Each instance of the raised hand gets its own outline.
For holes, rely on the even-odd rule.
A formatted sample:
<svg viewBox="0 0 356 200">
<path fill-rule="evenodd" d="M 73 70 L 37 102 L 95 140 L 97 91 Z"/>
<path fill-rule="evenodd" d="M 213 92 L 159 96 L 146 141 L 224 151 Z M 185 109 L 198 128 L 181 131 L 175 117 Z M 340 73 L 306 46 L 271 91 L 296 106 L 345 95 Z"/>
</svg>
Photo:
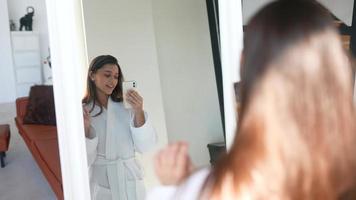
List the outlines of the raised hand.
<svg viewBox="0 0 356 200">
<path fill-rule="evenodd" d="M 136 112 L 144 111 L 143 110 L 143 99 L 139 94 L 139 93 L 134 90 L 128 90 L 128 92 L 126 94 L 126 99 L 130 105 L 131 105 L 133 110 Z"/>
<path fill-rule="evenodd" d="M 184 181 L 186 177 L 190 175 L 193 169 L 192 163 L 188 154 L 188 144 L 185 142 L 177 142 L 169 145 L 158 153 L 155 158 L 155 171 L 162 185 L 177 185 Z"/>
<path fill-rule="evenodd" d="M 143 98 L 134 90 L 129 90 L 126 94 L 126 99 L 130 105 L 131 105 L 134 112 L 134 125 L 135 127 L 139 127 L 143 125 L 145 122 L 145 120 L 143 108 Z"/>
</svg>

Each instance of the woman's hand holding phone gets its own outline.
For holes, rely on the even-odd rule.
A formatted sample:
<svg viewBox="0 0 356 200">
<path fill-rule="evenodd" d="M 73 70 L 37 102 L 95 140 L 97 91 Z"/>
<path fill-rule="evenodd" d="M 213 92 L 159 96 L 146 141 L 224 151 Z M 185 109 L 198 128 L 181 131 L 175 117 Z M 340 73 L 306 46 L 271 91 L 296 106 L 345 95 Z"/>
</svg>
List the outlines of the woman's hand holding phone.
<svg viewBox="0 0 356 200">
<path fill-rule="evenodd" d="M 127 101 L 131 106 L 135 113 L 139 111 L 143 111 L 143 99 L 139 94 L 137 91 L 130 89 L 132 90 L 128 90 L 126 94 L 126 99 Z"/>
<path fill-rule="evenodd" d="M 128 104 L 130 104 L 134 112 L 134 126 L 137 127 L 141 127 L 145 122 L 145 120 L 143 108 L 143 99 L 139 94 L 137 91 L 130 89 L 132 90 L 128 90 L 126 94 L 126 98 L 125 98 Z"/>
</svg>

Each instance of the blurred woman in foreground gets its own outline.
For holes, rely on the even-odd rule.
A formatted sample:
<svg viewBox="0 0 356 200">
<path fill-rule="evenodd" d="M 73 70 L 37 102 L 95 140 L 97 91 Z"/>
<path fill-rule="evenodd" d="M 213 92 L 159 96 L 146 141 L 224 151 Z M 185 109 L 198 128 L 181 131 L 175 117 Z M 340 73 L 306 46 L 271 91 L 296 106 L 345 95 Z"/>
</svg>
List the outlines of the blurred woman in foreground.
<svg viewBox="0 0 356 200">
<path fill-rule="evenodd" d="M 213 169 L 204 169 L 191 174 L 191 165 L 187 152 L 187 143 L 176 143 L 169 146 L 157 155 L 156 166 L 157 174 L 164 186 L 155 189 L 148 198 L 152 198 L 158 193 L 164 194 L 166 199 L 303 199 L 356 199 L 352 192 L 355 188 L 356 172 L 356 146 L 355 111 L 352 99 L 352 76 L 350 64 L 342 46 L 339 36 L 329 12 L 314 1 L 309 0 L 281 1 L 271 2 L 257 13 L 249 22 L 244 34 L 243 62 L 241 68 L 242 109 L 238 128 L 234 142 L 230 151 Z"/>
</svg>

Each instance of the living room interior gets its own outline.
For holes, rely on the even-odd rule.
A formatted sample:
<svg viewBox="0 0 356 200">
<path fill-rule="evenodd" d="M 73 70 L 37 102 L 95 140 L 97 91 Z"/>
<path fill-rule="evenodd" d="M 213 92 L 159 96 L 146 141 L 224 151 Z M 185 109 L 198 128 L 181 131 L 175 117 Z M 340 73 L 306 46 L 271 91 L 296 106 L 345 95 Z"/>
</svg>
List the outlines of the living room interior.
<svg viewBox="0 0 356 200">
<path fill-rule="evenodd" d="M 51 69 L 48 64 L 49 54 L 49 42 L 45 1 L 1 0 L 0 13 L 0 34 L 1 46 L 0 51 L 2 56 L 0 69 L 1 73 L 1 90 L 2 94 L 0 98 L 0 124 L 9 124 L 11 134 L 9 148 L 5 160 L 5 167 L 1 169 L 0 176 L 2 180 L 0 186 L 1 199 L 57 199 L 50 186 L 22 138 L 19 134 L 14 120 L 16 113 L 15 101 L 17 97 L 24 96 L 28 96 L 30 86 L 34 84 L 51 84 Z M 33 7 L 35 13 L 33 27 L 34 32 L 26 31 L 19 32 L 20 24 L 20 18 L 24 16 L 28 11 L 31 12 L 31 9 L 27 10 L 29 6 Z M 29 39 L 27 43 L 23 41 Z M 12 27 L 8 26 L 13 23 Z M 32 43 L 32 46 L 27 44 Z"/>
<path fill-rule="evenodd" d="M 151 116 L 158 135 L 159 141 L 156 148 L 151 152 L 141 157 L 145 170 L 146 185 L 149 189 L 158 183 L 153 171 L 152 158 L 155 152 L 169 142 L 180 140 L 188 141 L 193 162 L 198 166 L 206 166 L 211 164 L 207 144 L 225 141 L 215 74 L 211 40 L 209 30 L 209 23 L 205 1 L 173 1 L 155 0 L 143 2 L 139 1 L 131 1 L 111 0 L 104 3 L 96 1 L 83 0 L 83 19 L 84 47 L 85 51 L 83 55 L 85 65 L 79 66 L 75 69 L 66 71 L 68 76 L 79 79 L 74 83 L 79 83 L 75 91 L 81 96 L 84 92 L 84 79 L 89 61 L 97 55 L 106 54 L 111 54 L 117 57 L 122 68 L 126 80 L 135 80 L 138 84 L 138 88 L 145 100 L 145 108 Z M 52 57 L 57 57 L 53 53 L 59 51 L 49 47 L 50 41 L 47 23 L 47 10 L 55 10 L 43 0 L 39 1 L 11 0 L 0 0 L 1 4 L 0 20 L 0 51 L 4 58 L 0 62 L 0 80 L 1 88 L 0 107 L 0 124 L 10 124 L 11 134 L 10 146 L 6 158 L 6 167 L 0 169 L 0 179 L 5 181 L 0 181 L 0 199 L 49 199 L 64 198 L 54 191 L 52 186 L 48 181 L 48 177 L 38 165 L 38 161 L 33 156 L 23 138 L 19 134 L 14 119 L 17 115 L 15 100 L 20 97 L 28 96 L 32 85 L 52 85 L 51 69 L 49 65 L 51 49 Z M 20 27 L 18 21 L 26 12 L 29 6 L 35 7 L 35 14 L 33 18 L 33 32 L 37 35 L 38 47 L 36 51 L 38 68 L 17 74 L 13 48 L 14 44 L 12 40 L 16 35 L 15 31 L 10 31 L 9 24 L 10 18 L 17 23 L 16 30 Z M 348 0 L 344 6 L 334 5 L 332 1 L 325 1 L 325 5 L 337 16 L 346 27 L 352 27 L 352 20 L 353 0 Z M 255 4 L 251 1 L 242 1 L 243 11 L 243 22 L 263 4 Z M 350 37 L 345 36 L 345 47 L 350 45 Z M 53 84 L 60 83 L 59 78 L 61 73 Z M 352 12 L 339 12 L 346 8 Z M 68 39 L 76 43 L 75 37 Z M 18 84 L 26 85 L 25 89 Z M 58 92 L 57 95 L 65 93 Z M 18 192 L 20 187 L 22 192 Z"/>
</svg>

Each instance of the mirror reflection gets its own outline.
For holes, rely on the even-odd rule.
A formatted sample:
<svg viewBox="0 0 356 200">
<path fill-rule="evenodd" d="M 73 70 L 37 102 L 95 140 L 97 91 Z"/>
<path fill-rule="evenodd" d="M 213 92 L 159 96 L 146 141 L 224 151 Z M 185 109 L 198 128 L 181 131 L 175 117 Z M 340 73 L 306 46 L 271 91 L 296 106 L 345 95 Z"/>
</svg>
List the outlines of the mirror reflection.
<svg viewBox="0 0 356 200">
<path fill-rule="evenodd" d="M 143 100 L 143 109 L 147 112 L 149 120 L 155 130 L 157 140 L 150 151 L 142 152 L 136 150 L 136 157 L 143 168 L 144 180 L 146 190 L 158 184 L 157 179 L 154 174 L 152 154 L 168 142 L 179 140 L 190 141 L 190 152 L 196 165 L 201 166 L 206 166 L 210 164 L 209 152 L 207 147 L 208 143 L 223 142 L 224 138 L 221 121 L 212 54 L 208 21 L 205 1 L 184 2 L 178 1 L 167 2 L 163 1 L 141 2 L 135 1 L 126 2 L 118 1 L 109 1 L 104 4 L 93 1 L 83 1 L 86 40 L 89 60 L 93 63 L 99 55 L 111 55 L 117 58 L 120 69 L 118 74 L 123 76 L 125 81 L 134 80 L 137 85 L 136 90 Z M 95 161 L 92 173 L 92 181 L 103 190 L 111 188 L 109 172 L 102 167 L 100 172 L 96 172 Z M 130 158 L 133 157 L 132 153 L 135 149 L 136 142 L 131 139 L 127 142 L 134 144 L 134 149 L 128 144 L 123 144 L 121 140 L 117 142 L 116 146 L 118 153 L 125 153 L 130 151 Z M 132 176 L 132 169 L 128 167 L 122 171 L 126 183 L 126 190 L 128 195 L 131 186 L 128 185 Z M 106 131 L 106 140 L 99 141 L 98 148 L 107 149 L 108 140 Z M 102 151 L 96 154 L 101 163 L 101 157 L 108 157 L 107 152 Z M 120 160 L 128 157 L 118 154 L 115 159 Z M 94 112 L 91 113 L 91 121 L 97 120 Z M 131 138 L 134 138 L 135 133 L 131 131 Z M 124 195 L 119 188 L 118 195 Z M 117 130 L 114 134 L 121 135 Z M 121 119 L 116 119 L 118 124 Z M 183 9 L 185 14 L 181 14 Z M 91 73 L 89 69 L 89 78 Z"/>
<path fill-rule="evenodd" d="M 142 167 L 135 157 L 135 152 L 144 153 L 153 147 L 156 143 L 157 138 L 156 133 L 149 119 L 148 115 L 143 109 L 143 99 L 135 89 L 135 82 L 123 82 L 123 75 L 116 58 L 109 55 L 104 55 L 94 58 L 89 67 L 87 83 L 87 92 L 83 100 L 84 122 L 88 156 L 88 163 L 90 170 L 90 181 L 93 199 L 144 199 L 145 195 L 144 188 Z"/>
<path fill-rule="evenodd" d="M 214 75 L 210 43 L 210 39 L 205 2 L 189 2 L 184 4 L 159 2 L 135 2 L 127 3 L 111 1 L 104 5 L 95 2 L 83 1 L 89 61 L 93 60 L 97 55 L 114 55 L 117 59 L 126 80 L 136 80 L 138 94 L 143 100 L 143 109 L 148 112 L 148 117 L 155 131 L 156 140 L 152 150 L 137 156 L 138 162 L 131 169 L 143 167 L 133 173 L 145 173 L 143 183 L 147 189 L 158 183 L 153 173 L 152 158 L 153 153 L 168 142 L 183 139 L 192 141 L 191 152 L 197 165 L 209 165 L 208 143 L 223 141 L 222 129 Z M 29 89 L 34 85 L 51 85 L 50 61 L 47 26 L 47 20 L 44 1 L 30 2 L 17 1 L 1 1 L 6 18 L 1 18 L 2 22 L 1 37 L 6 39 L 7 43 L 1 43 L 4 49 L 8 49 L 6 59 L 1 59 L 5 66 L 11 66 L 4 71 L 2 79 L 7 87 L 3 88 L 1 98 L 2 117 L 1 124 L 9 124 L 11 131 L 10 147 L 5 159 L 5 169 L 15 169 L 11 165 L 29 167 L 8 173 L 0 172 L 2 179 L 6 177 L 18 177 L 22 182 L 36 187 L 24 187 L 23 194 L 6 192 L 11 198 L 20 199 L 17 195 L 32 194 L 37 194 L 36 199 L 63 199 L 63 194 L 57 134 L 53 112 L 53 97 L 44 103 L 51 112 L 46 113 L 51 122 L 36 124 L 23 124 L 31 94 Z M 25 31 L 19 32 L 20 24 L 19 19 L 25 15 L 29 6 L 34 8 L 33 23 L 33 32 Z M 33 92 L 38 95 L 54 96 L 50 87 L 40 86 Z M 176 6 L 183 10 L 190 9 L 186 16 L 182 17 Z M 24 158 L 22 165 L 15 161 L 20 158 Z M 16 31 L 8 30 L 10 18 L 12 20 L 10 26 Z M 129 143 L 124 143 L 117 148 L 122 149 Z M 12 191 L 5 187 L 0 186 L 1 190 Z M 17 63 L 20 67 L 19 71 L 15 70 Z M 182 33 L 186 35 L 186 39 L 181 38 Z M 93 116 L 90 123 L 96 123 Z M 19 40 L 13 39 L 17 33 Z M 172 10 L 172 13 L 160 13 Z M 12 151 L 19 152 L 20 157 Z M 88 114 L 91 108 L 88 104 Z M 127 113 L 126 118 L 132 117 Z M 167 19 L 162 18 L 165 14 Z"/>
<path fill-rule="evenodd" d="M 194 163 L 198 166 L 209 165 L 209 154 L 206 145 L 213 142 L 224 141 L 219 109 L 219 105 L 215 81 L 213 61 L 205 1 L 154 1 L 145 3 L 132 1 L 128 2 L 109 1 L 104 4 L 91 1 L 83 1 L 88 53 L 89 58 L 93 59 L 99 55 L 114 55 L 118 60 L 126 80 L 135 80 L 138 85 L 138 89 L 144 100 L 144 109 L 148 112 L 153 125 L 157 130 L 158 143 L 155 147 L 159 147 L 167 141 L 171 142 L 179 140 L 187 141 L 190 145 L 189 150 Z M 152 156 L 144 152 L 141 156 L 145 174 L 144 180 L 148 189 L 157 184 L 152 168 Z M 244 6 L 254 6 L 245 2 Z"/>
<path fill-rule="evenodd" d="M 147 190 L 159 184 L 153 169 L 153 154 L 167 143 L 182 140 L 187 141 L 193 163 L 197 166 L 209 166 L 211 159 L 206 145 L 225 141 L 221 119 L 206 5 L 206 1 L 166 1 L 162 0 L 142 1 L 123 1 L 111 0 L 104 2 L 83 0 L 84 21 L 89 63 L 93 62 L 83 72 L 92 90 L 83 97 L 83 106 L 88 158 L 92 180 L 91 187 L 98 199 L 102 199 L 125 195 L 130 199 L 141 199 Z M 30 194 L 32 199 L 63 199 L 63 191 L 54 108 L 53 91 L 50 86 L 52 76 L 51 72 L 45 1 L 0 0 L 0 41 L 1 58 L 0 89 L 1 93 L 0 100 L 0 141 L 5 141 L 5 145 L 0 147 L 1 157 L 4 161 L 4 168 L 0 168 L 0 179 L 9 181 L 0 183 L 0 199 L 25 199 Z M 20 27 L 20 19 L 34 10 L 32 31 L 18 31 Z M 335 14 L 340 20 L 341 27 L 351 28 L 349 12 L 341 13 L 336 9 Z M 254 13 L 260 6 L 251 1 L 243 1 L 244 13 Z M 94 62 L 100 60 L 100 55 L 111 55 L 115 57 L 108 62 L 93 70 Z M 33 108 L 32 116 L 37 122 L 28 118 L 26 123 L 31 97 L 33 95 L 33 106 L 46 111 L 44 114 Z M 124 106 L 125 90 L 134 87 L 134 92 L 127 94 L 127 104 L 131 109 Z M 343 37 L 346 47 L 349 46 L 350 34 L 346 31 Z M 331 1 L 325 1 L 329 9 L 334 7 Z M 13 190 L 15 184 L 22 190 Z M 344 7 L 352 8 L 347 1 Z M 132 82 L 122 83 L 124 81 L 135 81 L 135 88 Z M 41 85 L 32 89 L 33 85 Z M 118 190 L 110 190 L 112 186 Z M 97 104 L 94 99 L 102 102 Z M 114 93 L 116 87 L 120 88 Z"/>
</svg>

